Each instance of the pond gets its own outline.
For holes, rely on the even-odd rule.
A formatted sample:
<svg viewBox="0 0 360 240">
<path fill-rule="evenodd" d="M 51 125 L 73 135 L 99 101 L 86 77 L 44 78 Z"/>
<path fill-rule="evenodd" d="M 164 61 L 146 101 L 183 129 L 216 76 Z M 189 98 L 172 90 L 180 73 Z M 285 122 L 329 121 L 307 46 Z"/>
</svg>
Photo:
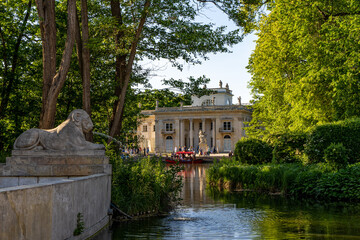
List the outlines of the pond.
<svg viewBox="0 0 360 240">
<path fill-rule="evenodd" d="M 182 175 L 184 176 L 184 186 L 182 194 L 182 205 L 169 215 L 165 217 L 155 217 L 123 223 L 114 226 L 112 230 L 107 231 L 98 239 L 360 239 L 360 204 L 353 204 L 309 201 L 305 199 L 301 200 L 288 199 L 282 196 L 273 196 L 251 192 L 241 192 L 230 194 L 217 194 L 206 189 L 205 173 L 209 165 L 203 164 L 201 165 L 187 165 Z"/>
</svg>

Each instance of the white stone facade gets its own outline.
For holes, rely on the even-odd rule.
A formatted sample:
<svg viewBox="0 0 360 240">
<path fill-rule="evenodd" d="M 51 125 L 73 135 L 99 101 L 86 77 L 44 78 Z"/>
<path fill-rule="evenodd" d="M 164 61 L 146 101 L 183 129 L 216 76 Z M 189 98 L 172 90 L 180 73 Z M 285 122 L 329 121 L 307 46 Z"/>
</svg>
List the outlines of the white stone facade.
<svg viewBox="0 0 360 240">
<path fill-rule="evenodd" d="M 227 88 L 214 88 L 215 93 L 207 96 L 198 97 L 192 97 L 193 102 L 192 106 L 188 106 L 157 108 L 154 110 L 142 111 L 142 114 L 146 116 L 142 121 L 137 130 L 141 148 L 149 148 L 149 151 L 158 153 L 173 152 L 175 148 L 184 147 L 196 150 L 199 144 L 199 130 L 205 132 L 207 143 L 213 152 L 214 148 L 217 152 L 227 152 L 234 151 L 236 142 L 246 135 L 244 130 L 245 122 L 251 121 L 251 112 L 247 106 L 232 104 L 232 92 Z"/>
</svg>

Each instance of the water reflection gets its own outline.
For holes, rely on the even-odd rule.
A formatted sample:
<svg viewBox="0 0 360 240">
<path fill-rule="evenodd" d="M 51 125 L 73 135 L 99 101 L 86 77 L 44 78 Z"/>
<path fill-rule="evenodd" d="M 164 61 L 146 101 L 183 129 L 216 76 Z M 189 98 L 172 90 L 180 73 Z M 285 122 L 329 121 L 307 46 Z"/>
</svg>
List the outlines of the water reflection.
<svg viewBox="0 0 360 240">
<path fill-rule="evenodd" d="M 156 217 L 132 222 L 122 223 L 112 230 L 112 239 L 360 239 L 360 208 L 358 204 L 349 204 L 314 202 L 304 200 L 300 201 L 278 196 L 271 196 L 248 192 L 243 192 L 235 194 L 229 194 L 206 190 L 206 181 L 205 172 L 209 165 L 187 165 L 182 173 L 184 177 L 184 188 L 181 196 L 183 200 L 181 205 L 170 215 L 166 217 Z M 110 239 L 108 235 L 99 239 Z"/>
</svg>

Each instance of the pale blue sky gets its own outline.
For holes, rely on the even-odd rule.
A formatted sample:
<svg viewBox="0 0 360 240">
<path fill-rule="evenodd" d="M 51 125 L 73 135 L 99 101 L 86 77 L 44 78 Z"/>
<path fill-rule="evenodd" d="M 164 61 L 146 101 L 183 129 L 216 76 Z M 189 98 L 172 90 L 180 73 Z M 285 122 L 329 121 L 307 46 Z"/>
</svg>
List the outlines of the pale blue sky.
<svg viewBox="0 0 360 240">
<path fill-rule="evenodd" d="M 171 66 L 172 65 L 165 60 L 155 62 L 151 62 L 152 67 L 156 69 L 153 74 L 154 74 L 150 81 L 153 87 L 159 89 L 163 88 L 161 80 L 165 78 L 167 79 L 171 78 L 187 80 L 191 76 L 196 78 L 204 75 L 212 80 L 207 86 L 210 88 L 219 86 L 219 80 L 222 80 L 224 87 L 227 82 L 234 95 L 232 103 L 237 103 L 237 97 L 241 95 L 242 103 L 248 103 L 251 99 L 250 90 L 247 86 L 251 76 L 247 71 L 246 67 L 250 56 L 255 47 L 255 41 L 257 37 L 254 35 L 249 35 L 244 38 L 242 42 L 231 48 L 232 53 L 212 54 L 209 55 L 209 60 L 205 61 L 200 65 L 195 65 L 184 64 L 184 68 L 182 72 Z M 200 18 L 199 20 L 204 22 L 209 21 L 215 22 L 218 26 L 222 25 L 226 25 L 230 30 L 236 28 L 235 24 L 228 20 L 227 16 L 215 8 L 212 8 L 206 11 L 206 17 Z M 146 65 L 150 64 L 148 61 Z"/>
</svg>

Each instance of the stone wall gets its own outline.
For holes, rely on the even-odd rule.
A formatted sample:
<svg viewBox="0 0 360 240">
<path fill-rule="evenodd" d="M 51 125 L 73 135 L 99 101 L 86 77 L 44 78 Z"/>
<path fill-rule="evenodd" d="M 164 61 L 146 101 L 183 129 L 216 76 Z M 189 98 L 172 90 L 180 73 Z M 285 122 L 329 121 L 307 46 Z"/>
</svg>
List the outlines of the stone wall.
<svg viewBox="0 0 360 240">
<path fill-rule="evenodd" d="M 53 178 L 43 177 L 2 177 L 2 186 L 6 188 L 0 188 L 0 240 L 27 239 L 84 239 L 93 235 L 102 228 L 107 225 L 109 221 L 108 210 L 110 206 L 111 196 L 111 175 L 107 173 L 103 173 L 82 177 Z M 77 214 L 82 213 L 85 229 L 81 235 L 74 237 L 73 233 L 77 226 Z"/>
</svg>

